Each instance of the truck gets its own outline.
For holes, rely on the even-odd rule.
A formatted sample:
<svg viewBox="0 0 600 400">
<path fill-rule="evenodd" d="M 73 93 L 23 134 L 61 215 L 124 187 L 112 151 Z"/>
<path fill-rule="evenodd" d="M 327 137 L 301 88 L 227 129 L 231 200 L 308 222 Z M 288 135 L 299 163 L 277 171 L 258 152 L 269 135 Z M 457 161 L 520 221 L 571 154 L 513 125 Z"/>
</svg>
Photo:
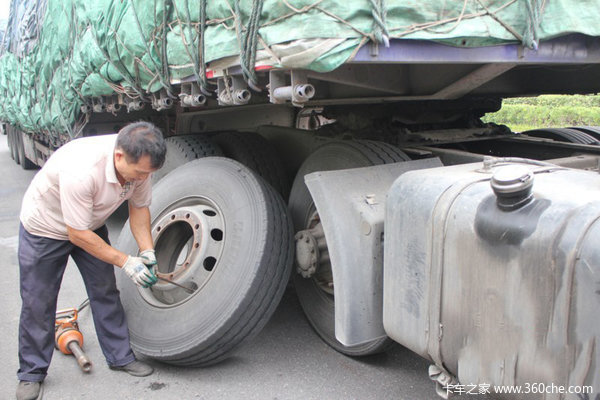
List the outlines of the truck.
<svg viewBox="0 0 600 400">
<path fill-rule="evenodd" d="M 592 126 L 561 127 L 516 133 L 503 125 L 482 121 L 483 115 L 499 110 L 505 98 L 546 94 L 594 94 L 600 92 L 600 2 L 596 0 L 449 0 L 445 1 L 323 0 L 124 0 L 13 0 L 0 63 L 0 117 L 7 133 L 11 156 L 25 169 L 40 167 L 60 145 L 80 137 L 113 133 L 131 121 L 148 120 L 163 129 L 168 148 L 165 166 L 153 175 L 152 229 L 160 275 L 191 290 L 160 281 L 150 289 L 138 288 L 121 275 L 117 277 L 135 351 L 160 361 L 183 366 L 205 366 L 221 361 L 261 331 L 290 283 L 294 286 L 304 312 L 316 333 L 336 351 L 355 357 L 382 352 L 399 343 L 431 362 L 429 375 L 444 399 L 468 385 L 521 387 L 533 399 L 598 399 L 600 395 L 600 250 L 596 241 L 600 236 L 600 128 Z M 131 234 L 124 228 L 116 246 L 130 254 L 138 251 Z M 524 398 L 523 393 L 491 393 L 498 398 Z"/>
</svg>

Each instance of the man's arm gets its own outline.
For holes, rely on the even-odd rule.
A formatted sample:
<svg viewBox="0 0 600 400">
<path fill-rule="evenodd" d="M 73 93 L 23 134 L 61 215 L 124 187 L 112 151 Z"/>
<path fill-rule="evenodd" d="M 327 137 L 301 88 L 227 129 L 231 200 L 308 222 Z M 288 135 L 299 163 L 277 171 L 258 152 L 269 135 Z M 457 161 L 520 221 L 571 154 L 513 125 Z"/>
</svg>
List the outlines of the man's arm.
<svg viewBox="0 0 600 400">
<path fill-rule="evenodd" d="M 154 248 L 150 227 L 150 213 L 148 207 L 141 207 L 137 208 L 129 204 L 129 209 L 130 229 L 138 245 L 140 251 L 148 250 Z"/>
<path fill-rule="evenodd" d="M 69 239 L 73 244 L 81 248 L 88 253 L 97 258 L 105 262 L 122 267 L 125 263 L 128 257 L 126 254 L 114 248 L 108 244 L 94 232 L 90 230 L 78 230 L 67 226 L 67 231 Z"/>
<path fill-rule="evenodd" d="M 67 226 L 67 231 L 71 242 L 93 256 L 110 264 L 116 265 L 122 268 L 127 275 L 133 280 L 136 285 L 146 288 L 151 286 L 157 282 L 157 279 L 153 272 L 147 268 L 143 259 L 139 257 L 129 256 L 110 246 L 101 238 L 91 230 L 77 230 Z"/>
</svg>

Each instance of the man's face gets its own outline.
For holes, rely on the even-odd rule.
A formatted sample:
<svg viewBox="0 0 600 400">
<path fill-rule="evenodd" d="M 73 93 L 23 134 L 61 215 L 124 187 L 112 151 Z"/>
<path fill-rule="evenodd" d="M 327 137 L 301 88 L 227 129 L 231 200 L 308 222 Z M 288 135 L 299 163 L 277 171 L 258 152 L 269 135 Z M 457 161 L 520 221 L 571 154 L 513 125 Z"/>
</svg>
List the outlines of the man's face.
<svg viewBox="0 0 600 400">
<path fill-rule="evenodd" d="M 118 177 L 125 182 L 141 181 L 146 179 L 149 175 L 157 170 L 156 168 L 152 168 L 150 156 L 147 155 L 141 156 L 137 163 L 129 163 L 125 154 L 121 149 L 115 149 L 115 167 Z"/>
</svg>

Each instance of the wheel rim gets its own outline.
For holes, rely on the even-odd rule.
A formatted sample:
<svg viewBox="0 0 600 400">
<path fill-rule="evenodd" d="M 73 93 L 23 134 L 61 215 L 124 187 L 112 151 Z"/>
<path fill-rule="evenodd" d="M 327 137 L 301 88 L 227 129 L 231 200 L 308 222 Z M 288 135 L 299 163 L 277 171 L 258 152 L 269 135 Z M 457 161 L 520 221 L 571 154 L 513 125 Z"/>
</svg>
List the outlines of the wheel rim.
<svg viewBox="0 0 600 400">
<path fill-rule="evenodd" d="M 157 277 L 168 279 L 191 289 L 194 293 L 189 293 L 185 290 L 170 283 L 160 280 L 149 289 L 140 289 L 141 294 L 145 301 L 153 306 L 161 308 L 175 307 L 187 301 L 201 290 L 206 285 L 217 270 L 218 263 L 222 253 L 225 236 L 225 227 L 223 214 L 215 203 L 208 198 L 200 197 L 190 197 L 181 199 L 167 207 L 152 223 L 151 231 L 158 263 Z"/>
<path fill-rule="evenodd" d="M 334 301 L 334 290 L 333 273 L 321 221 L 313 203 L 310 208 L 310 216 L 305 224 L 306 230 L 300 232 L 310 236 L 315 245 L 311 252 L 316 253 L 315 262 L 315 267 L 314 271 L 308 272 L 306 270 L 302 271 L 297 260 L 296 260 L 298 272 L 306 278 L 311 279 L 314 285 L 327 297 Z M 311 234 L 311 232 L 319 232 L 318 235 Z M 313 239 L 316 235 L 319 239 Z"/>
</svg>

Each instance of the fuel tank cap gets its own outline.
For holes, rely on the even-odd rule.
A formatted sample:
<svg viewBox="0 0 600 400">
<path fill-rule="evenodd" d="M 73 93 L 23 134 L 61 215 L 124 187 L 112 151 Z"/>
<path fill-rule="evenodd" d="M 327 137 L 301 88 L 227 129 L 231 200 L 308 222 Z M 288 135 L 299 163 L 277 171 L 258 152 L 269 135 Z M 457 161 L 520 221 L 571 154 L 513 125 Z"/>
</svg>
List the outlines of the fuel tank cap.
<svg viewBox="0 0 600 400">
<path fill-rule="evenodd" d="M 500 209 L 509 211 L 517 209 L 529 203 L 533 198 L 532 190 L 534 181 L 534 175 L 531 170 L 521 165 L 506 165 L 498 168 L 493 175 L 490 184 L 497 198 L 497 204 Z"/>
</svg>

